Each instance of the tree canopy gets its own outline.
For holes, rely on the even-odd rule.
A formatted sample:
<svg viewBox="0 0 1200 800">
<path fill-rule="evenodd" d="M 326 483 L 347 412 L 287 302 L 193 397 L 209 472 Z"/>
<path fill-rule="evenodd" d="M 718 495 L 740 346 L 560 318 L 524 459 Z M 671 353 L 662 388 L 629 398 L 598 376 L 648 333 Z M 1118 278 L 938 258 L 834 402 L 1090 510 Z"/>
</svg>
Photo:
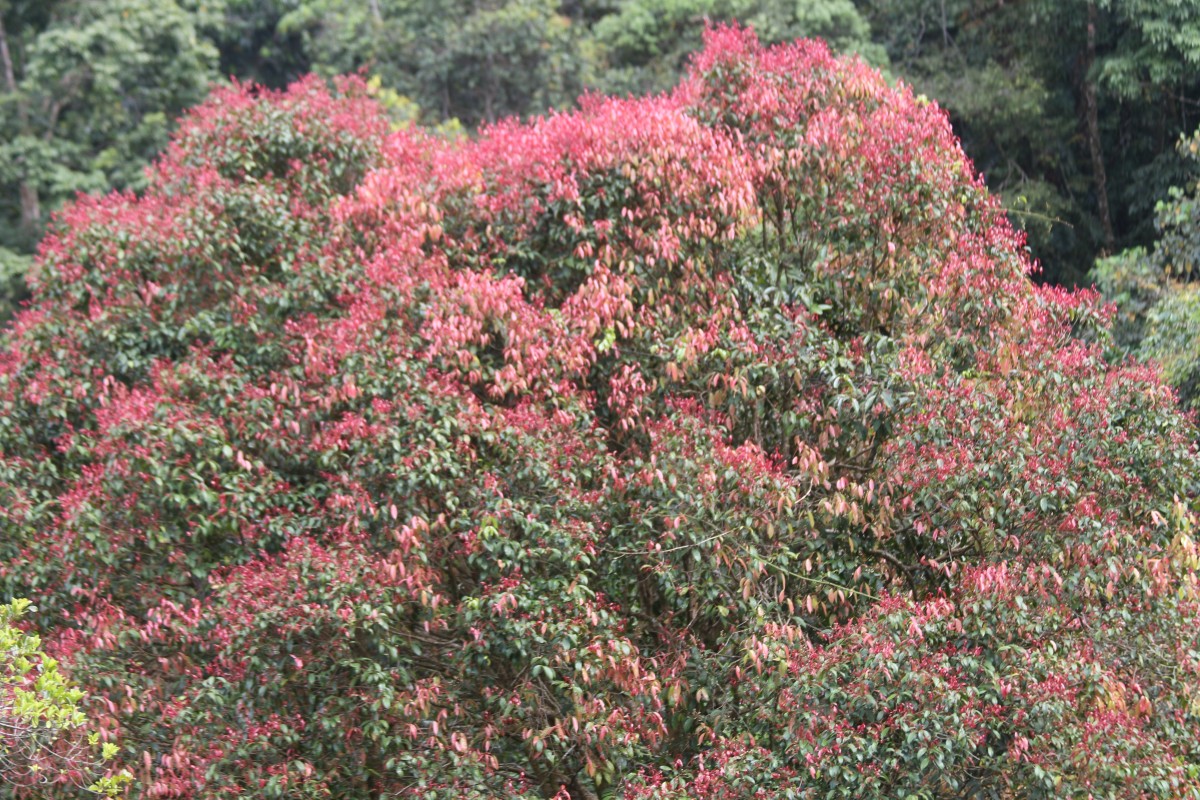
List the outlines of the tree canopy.
<svg viewBox="0 0 1200 800">
<path fill-rule="evenodd" d="M 641 99 L 588 98 L 577 111 L 485 127 L 477 138 L 455 141 L 392 125 L 361 79 L 303 80 L 284 90 L 227 87 L 186 118 L 141 193 L 79 198 L 64 210 L 34 269 L 32 306 L 19 314 L 0 351 L 0 588 L 36 600 L 47 652 L 70 666 L 143 798 L 593 798 L 1200 797 L 1200 554 L 1195 541 L 1196 433 L 1152 369 L 1104 359 L 1109 320 L 1095 293 L 1034 286 L 1023 240 L 965 157 L 941 108 L 814 41 L 765 48 L 747 29 L 717 26 L 675 90 Z"/>
<path fill-rule="evenodd" d="M 325 76 L 366 71 L 391 98 L 394 119 L 475 130 L 481 124 L 568 108 L 587 90 L 618 94 L 665 91 L 676 83 L 707 22 L 740 21 L 769 43 L 818 36 L 839 53 L 857 53 L 946 107 L 964 148 L 999 196 L 1042 267 L 1034 279 L 1061 285 L 1079 284 L 1097 257 L 1152 243 L 1154 207 L 1172 187 L 1190 180 L 1192 168 L 1175 157 L 1172 144 L 1197 126 L 1196 98 L 1200 96 L 1200 8 L 1190 2 L 1147 0 L 502 0 L 172 0 L 163 4 L 141 0 L 5 0 L 0 3 L 0 107 L 0 293 L 0 308 L 24 296 L 23 275 L 50 214 L 77 192 L 142 187 L 142 168 L 160 152 L 173 119 L 215 80 L 231 78 L 281 88 L 311 72 Z"/>
</svg>

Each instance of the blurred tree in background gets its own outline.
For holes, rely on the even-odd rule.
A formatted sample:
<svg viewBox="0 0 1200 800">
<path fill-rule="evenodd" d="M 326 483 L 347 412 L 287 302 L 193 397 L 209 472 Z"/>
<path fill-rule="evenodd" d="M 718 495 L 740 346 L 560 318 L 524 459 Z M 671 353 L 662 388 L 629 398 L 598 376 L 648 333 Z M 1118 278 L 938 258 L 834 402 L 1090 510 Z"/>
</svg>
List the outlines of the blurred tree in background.
<svg viewBox="0 0 1200 800">
<path fill-rule="evenodd" d="M 1193 179 L 1187 185 L 1170 189 L 1168 198 L 1157 205 L 1155 222 L 1160 236 L 1151 249 L 1133 248 L 1099 261 L 1090 276 L 1106 299 L 1115 303 L 1117 316 L 1114 327 L 1114 357 L 1132 356 L 1140 360 L 1158 362 L 1162 367 L 1165 379 L 1177 390 L 1182 405 L 1189 410 L 1200 411 L 1200 352 L 1196 344 L 1200 339 L 1200 182 Z M 1177 148 L 1184 162 L 1193 165 L 1200 163 L 1200 131 L 1179 140 Z"/>
<path fill-rule="evenodd" d="M 1081 282 L 1097 254 L 1147 242 L 1152 235 L 1154 204 L 1187 174 L 1172 149 L 1179 134 L 1192 129 L 1200 118 L 1194 98 L 1200 98 L 1200 6 L 1194 3 L 1141 0 L 869 0 L 867 14 L 891 58 L 893 70 L 948 109 L 966 149 L 1028 235 L 1034 253 L 1042 262 L 1046 282 L 1073 284 Z"/>
<path fill-rule="evenodd" d="M 698 48 L 706 22 L 738 20 L 753 27 L 764 42 L 772 43 L 807 37 L 818 37 L 826 40 L 835 51 L 859 53 L 877 67 L 886 64 L 886 53 L 882 47 L 872 42 L 870 26 L 850 0 L 639 0 L 619 4 L 616 12 L 599 19 L 593 31 L 598 50 L 604 57 L 604 68 L 599 75 L 602 89 L 612 92 L 630 92 L 661 91 L 677 79 L 689 55 Z"/>
</svg>

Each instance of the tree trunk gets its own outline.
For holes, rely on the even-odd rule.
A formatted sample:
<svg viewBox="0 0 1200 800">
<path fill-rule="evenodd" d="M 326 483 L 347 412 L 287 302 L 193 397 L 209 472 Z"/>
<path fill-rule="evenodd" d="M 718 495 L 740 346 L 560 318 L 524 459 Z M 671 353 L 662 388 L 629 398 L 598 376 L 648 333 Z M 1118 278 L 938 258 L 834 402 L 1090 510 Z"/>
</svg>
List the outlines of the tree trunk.
<svg viewBox="0 0 1200 800">
<path fill-rule="evenodd" d="M 18 189 L 22 230 L 28 232 L 36 231 L 41 221 L 41 213 L 39 197 L 37 187 L 27 180 L 21 180 Z"/>
<path fill-rule="evenodd" d="M 27 180 L 20 180 L 18 190 L 22 231 L 34 232 L 41 222 L 40 202 L 36 186 Z M 0 15 L 0 64 L 3 68 L 6 89 L 8 93 L 17 96 L 18 90 L 13 62 L 2 17 Z M 22 134 L 28 134 L 28 114 L 25 101 L 17 97 L 19 128 Z"/>
<path fill-rule="evenodd" d="M 1089 0 L 1088 5 L 1086 57 L 1081 77 L 1085 116 L 1086 132 L 1091 158 L 1099 214 L 1103 232 L 1105 249 L 1109 254 L 1115 250 L 1115 238 L 1107 191 L 1107 180 L 1099 124 L 1096 86 L 1091 77 L 1091 73 L 1096 57 L 1096 32 L 1098 12 L 1095 0 Z"/>
<path fill-rule="evenodd" d="M 0 13 L 0 61 L 3 67 L 7 91 L 11 93 L 16 93 L 16 85 L 15 72 L 7 40 L 6 30 L 5 30 L 2 13 Z"/>
</svg>

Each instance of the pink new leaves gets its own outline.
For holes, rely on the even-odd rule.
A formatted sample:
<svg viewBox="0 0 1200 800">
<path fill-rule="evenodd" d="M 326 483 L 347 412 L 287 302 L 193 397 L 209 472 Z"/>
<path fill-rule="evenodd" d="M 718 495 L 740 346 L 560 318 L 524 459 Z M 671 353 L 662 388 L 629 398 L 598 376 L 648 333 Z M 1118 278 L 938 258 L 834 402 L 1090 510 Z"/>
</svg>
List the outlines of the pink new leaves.
<svg viewBox="0 0 1200 800">
<path fill-rule="evenodd" d="M 463 143 L 389 130 L 362 83 L 304 81 L 282 94 L 240 87 L 224 92 L 186 121 L 145 196 L 80 200 L 44 248 L 36 304 L 19 318 L 0 359 L 0 571 L 6 591 L 37 598 L 49 639 L 88 685 L 147 797 L 585 797 L 611 789 L 628 797 L 877 797 L 974 793 L 1023 796 L 1196 797 L 1200 699 L 1193 515 L 1185 500 L 1197 472 L 1190 431 L 1152 373 L 1104 363 L 1089 337 L 1106 324 L 1092 297 L 1034 290 L 1017 236 L 958 150 L 944 113 L 814 42 L 763 50 L 746 30 L 720 28 L 674 94 L 639 100 L 583 99 L 580 111 L 523 124 L 504 122 Z"/>
</svg>

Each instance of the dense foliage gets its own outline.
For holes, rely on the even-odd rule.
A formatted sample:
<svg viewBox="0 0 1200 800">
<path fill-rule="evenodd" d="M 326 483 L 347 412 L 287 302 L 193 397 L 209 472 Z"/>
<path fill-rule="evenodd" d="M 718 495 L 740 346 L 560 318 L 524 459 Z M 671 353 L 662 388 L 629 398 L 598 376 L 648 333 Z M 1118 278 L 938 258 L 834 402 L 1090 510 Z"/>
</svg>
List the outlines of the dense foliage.
<svg viewBox="0 0 1200 800">
<path fill-rule="evenodd" d="M 1150 243 L 1154 204 L 1189 176 L 1171 149 L 1177 137 L 1196 128 L 1200 75 L 1200 4 L 1185 0 L 515 0 L 0 0 L 0 320 L 8 318 L 6 306 L 24 296 L 23 275 L 50 214 L 78 191 L 142 188 L 142 168 L 162 149 L 172 119 L 214 80 L 232 78 L 280 88 L 310 72 L 327 76 L 367 71 L 387 95 L 394 120 L 466 127 L 571 107 L 584 90 L 618 94 L 666 90 L 677 82 L 688 54 L 698 48 L 704 23 L 737 20 L 769 43 L 818 36 L 839 53 L 858 53 L 945 107 L 966 150 L 1017 223 L 1043 268 L 1036 279 L 1067 286 L 1081 281 L 1098 255 Z"/>
<path fill-rule="evenodd" d="M 1034 287 L 1020 238 L 963 154 L 941 109 L 813 41 L 767 49 L 741 28 L 716 28 L 678 89 L 649 99 L 588 99 L 578 112 L 488 128 L 469 142 L 391 130 L 360 80 L 223 90 L 185 121 L 143 194 L 79 199 L 41 249 L 33 305 L 19 315 L 0 355 L 0 588 L 36 600 L 46 647 L 88 690 L 97 724 L 142 798 L 800 798 L 993 797 L 1200 798 L 1200 623 L 1193 431 L 1151 369 L 1104 360 L 1107 319 L 1094 294 Z"/>
<path fill-rule="evenodd" d="M 0 774 L 6 784 L 29 788 L 54 783 L 70 782 L 105 796 L 118 796 L 131 777 L 127 774 L 103 777 L 98 781 L 91 781 L 88 774 L 117 753 L 118 747 L 110 742 L 98 747 L 98 734 L 87 732 L 87 718 L 79 706 L 85 693 L 69 684 L 58 669 L 57 661 L 43 654 L 39 637 L 18 627 L 22 616 L 30 607 L 28 599 L 0 605 Z"/>
<path fill-rule="evenodd" d="M 280 88 L 310 72 L 324 76 L 369 71 L 395 120 L 469 127 L 570 106 L 585 89 L 626 92 L 668 89 L 677 81 L 687 55 L 698 47 L 704 20 L 745 19 L 771 41 L 818 35 L 839 48 L 886 56 L 869 42 L 870 28 L 849 0 L 485 0 L 204 0 L 0 0 L 0 322 L 26 293 L 22 278 L 51 213 L 77 193 L 144 187 L 143 169 L 164 146 L 171 123 L 184 109 L 200 101 L 217 78 L 235 78 Z"/>
</svg>

